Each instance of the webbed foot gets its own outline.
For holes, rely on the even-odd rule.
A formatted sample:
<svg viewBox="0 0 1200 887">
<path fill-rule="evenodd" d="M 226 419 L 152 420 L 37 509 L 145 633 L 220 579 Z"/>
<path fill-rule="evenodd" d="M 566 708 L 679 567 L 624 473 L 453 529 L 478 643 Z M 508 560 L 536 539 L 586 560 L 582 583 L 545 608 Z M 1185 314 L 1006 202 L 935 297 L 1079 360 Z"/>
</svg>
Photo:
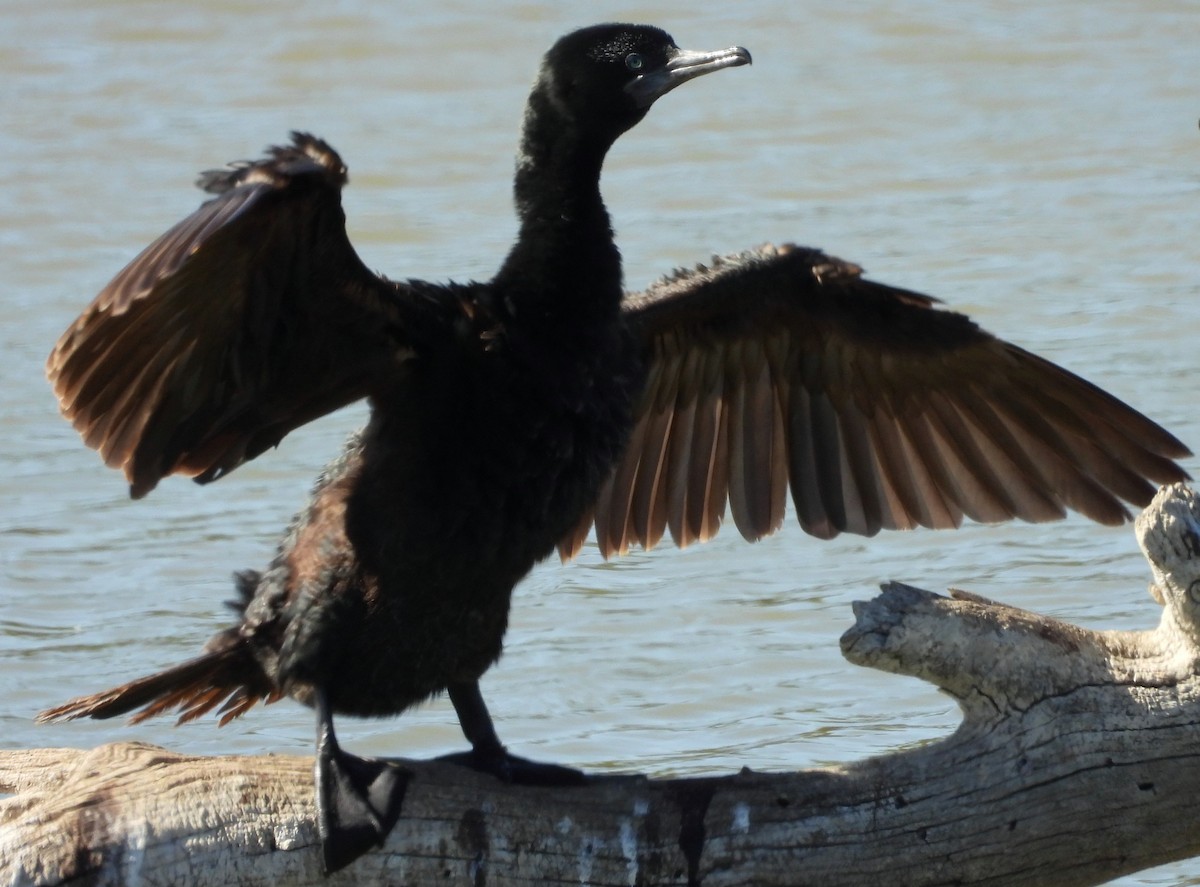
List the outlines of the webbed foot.
<svg viewBox="0 0 1200 887">
<path fill-rule="evenodd" d="M 315 769 L 316 785 L 317 825 L 322 844 L 324 873 L 329 874 L 343 868 L 374 847 L 381 846 L 398 819 L 411 773 L 390 762 L 372 758 L 360 758 L 343 752 L 336 742 L 328 709 L 318 704 L 318 737 Z"/>
<path fill-rule="evenodd" d="M 532 761 L 510 754 L 500 742 L 476 681 L 452 684 L 447 687 L 448 694 L 459 718 L 464 734 L 472 746 L 471 751 L 441 756 L 438 760 L 459 764 L 481 772 L 492 774 L 504 782 L 523 785 L 566 786 L 584 785 L 587 781 L 587 774 L 572 768 Z"/>
<path fill-rule="evenodd" d="M 507 783 L 522 785 L 561 786 L 577 786 L 587 784 L 588 778 L 586 774 L 577 769 L 549 763 L 538 762 L 510 754 L 502 745 L 485 747 L 476 746 L 469 751 L 440 756 L 436 760 L 458 764 L 480 772 L 488 773 Z"/>
</svg>

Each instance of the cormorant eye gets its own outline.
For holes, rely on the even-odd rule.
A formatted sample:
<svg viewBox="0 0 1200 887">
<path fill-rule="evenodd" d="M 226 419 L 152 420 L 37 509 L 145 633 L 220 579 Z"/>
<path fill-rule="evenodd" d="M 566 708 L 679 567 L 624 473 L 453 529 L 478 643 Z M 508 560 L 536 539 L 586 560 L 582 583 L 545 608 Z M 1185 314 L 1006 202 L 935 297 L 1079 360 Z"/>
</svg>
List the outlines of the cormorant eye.
<svg viewBox="0 0 1200 887">
<path fill-rule="evenodd" d="M 634 52 L 626 55 L 625 63 L 628 70 L 635 72 L 640 71 L 644 66 L 645 62 L 643 56 L 638 53 Z"/>
</svg>

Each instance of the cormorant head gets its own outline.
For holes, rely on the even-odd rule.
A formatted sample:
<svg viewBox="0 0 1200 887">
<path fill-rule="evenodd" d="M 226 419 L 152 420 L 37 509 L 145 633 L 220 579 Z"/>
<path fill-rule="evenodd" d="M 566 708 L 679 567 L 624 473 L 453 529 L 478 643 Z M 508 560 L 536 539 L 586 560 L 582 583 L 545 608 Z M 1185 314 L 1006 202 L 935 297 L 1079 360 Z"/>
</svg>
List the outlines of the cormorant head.
<svg viewBox="0 0 1200 887">
<path fill-rule="evenodd" d="M 552 103 L 578 127 L 590 129 L 614 139 L 640 121 L 654 101 L 677 86 L 706 73 L 751 62 L 750 52 L 740 47 L 704 52 L 681 50 L 666 32 L 651 26 L 624 24 L 603 24 L 585 28 L 564 36 L 547 53 L 540 78 Z"/>
</svg>

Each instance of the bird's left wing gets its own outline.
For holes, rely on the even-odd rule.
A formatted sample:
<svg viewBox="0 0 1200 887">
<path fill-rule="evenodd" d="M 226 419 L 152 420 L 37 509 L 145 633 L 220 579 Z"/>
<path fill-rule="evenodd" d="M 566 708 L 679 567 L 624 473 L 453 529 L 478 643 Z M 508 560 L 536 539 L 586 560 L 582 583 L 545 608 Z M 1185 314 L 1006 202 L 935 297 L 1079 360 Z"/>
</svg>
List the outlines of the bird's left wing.
<svg viewBox="0 0 1200 887">
<path fill-rule="evenodd" d="M 182 472 L 204 482 L 221 476 L 275 444 L 293 428 L 368 394 L 371 382 L 405 357 L 422 300 L 406 285 L 383 280 L 364 266 L 348 241 L 340 197 L 347 173 L 339 156 L 324 141 L 296 132 L 290 145 L 272 148 L 265 158 L 205 173 L 198 184 L 214 196 L 152 243 L 110 282 L 61 337 L 47 361 L 47 372 L 64 414 L 109 466 L 124 470 L 134 498 L 146 494 L 164 476 Z"/>
<path fill-rule="evenodd" d="M 649 549 L 668 531 L 680 547 L 715 535 L 728 505 L 738 530 L 751 541 L 780 528 L 789 486 L 803 530 L 823 539 L 846 531 L 871 536 L 880 529 L 957 526 L 964 516 L 980 521 L 1057 519 L 1071 508 L 1105 524 L 1119 523 L 1130 517 L 1121 500 L 1144 506 L 1158 484 L 1187 478 L 1173 459 L 1189 454 L 1178 440 L 1141 414 L 1080 377 L 981 330 L 964 315 L 938 309 L 930 297 L 864 280 L 859 268 L 809 248 L 767 246 L 676 274 L 626 301 L 627 320 L 639 338 L 647 369 L 629 444 L 588 516 L 559 546 L 564 558 L 576 553 L 593 521 L 600 550 L 607 557 L 637 544 Z"/>
</svg>

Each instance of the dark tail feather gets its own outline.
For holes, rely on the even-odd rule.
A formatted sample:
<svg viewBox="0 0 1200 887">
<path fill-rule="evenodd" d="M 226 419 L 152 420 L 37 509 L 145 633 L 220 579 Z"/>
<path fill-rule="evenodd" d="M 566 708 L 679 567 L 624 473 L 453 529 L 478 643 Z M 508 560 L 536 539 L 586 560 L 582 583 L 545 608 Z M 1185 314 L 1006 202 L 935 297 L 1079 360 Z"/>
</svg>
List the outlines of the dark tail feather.
<svg viewBox="0 0 1200 887">
<path fill-rule="evenodd" d="M 267 678 L 248 647 L 237 638 L 235 629 L 227 635 L 218 637 L 224 643 L 198 657 L 163 671 L 93 695 L 78 698 L 40 713 L 35 720 L 40 723 L 89 717 L 102 719 L 119 715 L 141 708 L 129 721 L 135 723 L 174 709 L 180 712 L 179 723 L 190 721 L 220 706 L 221 725 L 242 714 L 261 699 L 270 704 L 282 696 Z"/>
</svg>

